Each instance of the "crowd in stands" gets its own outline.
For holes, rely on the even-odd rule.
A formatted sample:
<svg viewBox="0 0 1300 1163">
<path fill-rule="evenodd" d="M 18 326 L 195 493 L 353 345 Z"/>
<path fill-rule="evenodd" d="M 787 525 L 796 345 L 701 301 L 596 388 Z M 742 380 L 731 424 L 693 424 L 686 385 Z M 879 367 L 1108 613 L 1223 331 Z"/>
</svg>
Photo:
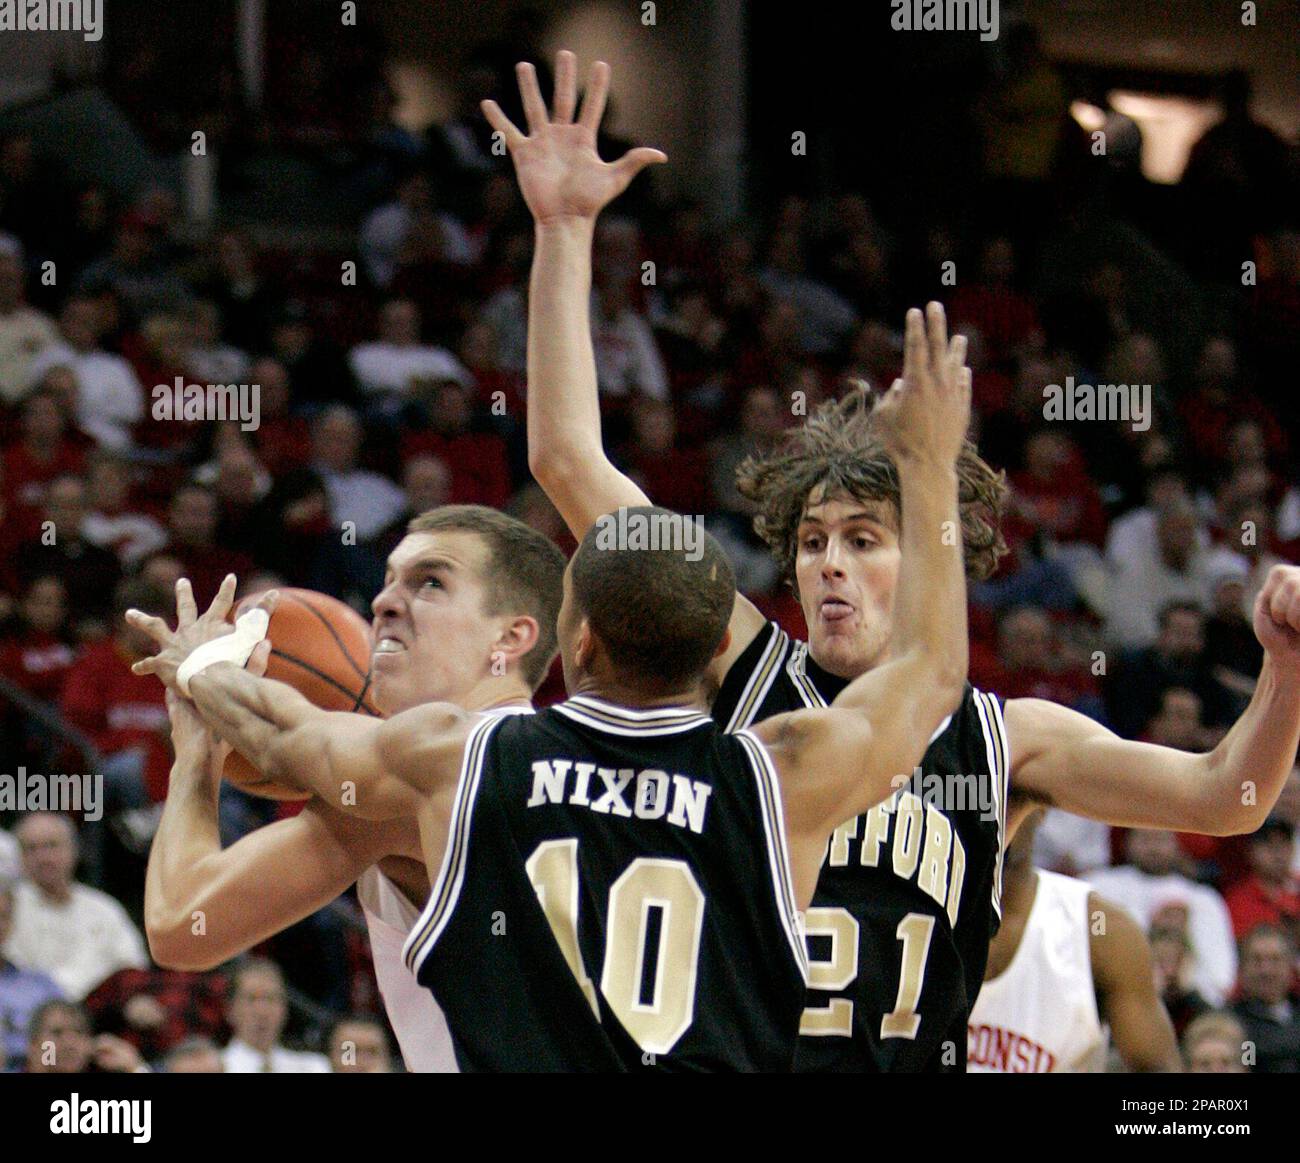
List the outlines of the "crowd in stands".
<svg viewBox="0 0 1300 1163">
<path fill-rule="evenodd" d="M 523 428 L 530 223 L 505 160 L 492 154 L 476 98 L 514 92 L 497 52 L 483 52 L 464 69 L 456 115 L 422 137 L 394 127 L 382 87 L 342 119 L 329 61 L 302 54 L 268 102 L 305 152 L 355 146 L 341 182 L 356 193 L 354 247 L 276 250 L 251 226 L 222 226 L 198 244 L 183 243 L 175 198 L 152 188 L 122 198 L 95 184 L 74 185 L 21 134 L 0 142 L 0 679 L 2 770 L 73 771 L 82 758 L 4 689 L 51 707 L 95 748 L 107 800 L 92 885 L 78 880 L 78 828 L 55 814 L 0 820 L 0 1034 L 9 1069 L 305 1072 L 392 1067 L 364 944 L 346 898 L 221 974 L 182 973 L 152 966 L 139 930 L 144 864 L 171 765 L 162 686 L 129 670 L 151 646 L 122 616 L 128 606 L 168 615 L 176 578 L 189 576 L 202 607 L 229 571 L 247 588 L 274 583 L 322 590 L 365 610 L 409 518 L 442 503 L 476 502 L 505 508 L 572 549 L 561 520 L 529 476 Z M 1043 697 L 1077 708 L 1125 736 L 1207 751 L 1247 704 L 1263 655 L 1252 629 L 1252 604 L 1272 563 L 1300 561 L 1299 415 L 1289 388 L 1300 325 L 1300 235 L 1294 221 L 1270 220 L 1241 244 L 1258 279 L 1235 287 L 1184 256 L 1161 253 L 1104 195 L 1086 196 L 1023 232 L 947 223 L 917 250 L 901 222 L 882 222 L 863 192 L 773 198 L 753 220 L 712 227 L 698 203 L 664 201 L 647 178 L 599 226 L 592 297 L 593 331 L 607 447 L 656 501 L 704 518 L 735 560 L 739 585 L 771 616 L 802 633 L 800 609 L 752 529 L 753 507 L 735 488 L 734 468 L 858 378 L 886 388 L 900 369 L 902 312 L 923 296 L 941 298 L 970 343 L 977 431 L 986 459 L 1009 474 L 1008 553 L 995 577 L 972 586 L 972 682 L 1006 697 Z M 1300 893 L 1300 770 L 1257 835 L 1231 839 L 1116 830 L 1051 812 L 1037 839 L 1040 864 L 1089 878 L 1148 927 L 1165 998 L 1193 1066 L 1238 1069 L 1243 1039 L 1259 1048 L 1254 1070 L 1300 1071 Z M 158 417 L 153 389 L 183 383 L 258 385 L 258 426 Z M 1151 413 L 1112 421 L 1046 419 L 1044 387 L 1072 382 L 1146 385 Z M 1205 200 L 1233 160 L 1239 187 L 1261 180 L 1231 121 L 1195 151 L 1185 197 Z M 225 789 L 221 819 L 226 842 L 290 809 Z M 1196 248 L 1225 248 L 1234 225 L 1208 215 Z M 160 134 L 154 103 L 140 104 L 146 135 Z M 1195 309 L 1171 318 L 1166 287 Z M 956 284 L 941 280 L 943 258 L 956 261 Z M 542 701 L 563 694 L 554 673 Z"/>
</svg>

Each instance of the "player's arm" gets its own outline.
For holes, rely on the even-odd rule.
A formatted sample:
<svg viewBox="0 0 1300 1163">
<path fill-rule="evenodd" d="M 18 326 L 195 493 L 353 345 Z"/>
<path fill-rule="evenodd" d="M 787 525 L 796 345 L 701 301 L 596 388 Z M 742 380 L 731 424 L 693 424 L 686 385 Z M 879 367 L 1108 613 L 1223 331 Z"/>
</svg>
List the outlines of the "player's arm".
<svg viewBox="0 0 1300 1163">
<path fill-rule="evenodd" d="M 242 669 L 245 658 L 255 671 L 264 665 L 271 643 L 263 638 L 253 646 L 246 636 L 251 627 L 233 628 L 226 620 L 235 592 L 235 577 L 228 574 L 209 609 L 199 617 L 187 578 L 177 584 L 177 628 L 174 633 L 162 619 L 131 609 L 128 619 L 157 642 L 159 653 L 132 664 L 134 673 L 156 675 L 169 689 L 191 699 L 209 726 L 267 777 L 317 794 L 327 804 L 366 821 L 414 817 L 425 797 L 455 784 L 460 771 L 455 739 L 468 716 L 446 703 L 420 706 L 383 721 L 365 715 L 323 711 L 291 687 Z M 188 678 L 188 692 L 181 686 L 181 671 L 197 665 L 191 654 L 215 651 L 217 656 L 241 661 L 213 661 Z M 270 615 L 279 594 L 273 590 L 261 596 L 254 610 Z M 246 637 L 243 652 L 234 650 L 242 633 Z M 240 618 L 240 625 L 253 616 L 251 610 Z"/>
<path fill-rule="evenodd" d="M 204 970 L 219 964 L 311 914 L 345 891 L 366 867 L 393 849 L 386 827 L 352 820 L 312 802 L 297 816 L 260 828 L 223 851 L 220 838 L 218 806 L 222 769 L 229 747 L 217 741 L 192 705 L 169 690 L 168 706 L 175 757 L 162 816 L 150 850 L 145 889 L 145 928 L 154 961 L 173 969 Z"/>
<path fill-rule="evenodd" d="M 765 721 L 754 730 L 768 744 L 781 775 L 790 839 L 801 837 L 819 853 L 827 835 L 842 822 L 870 808 L 911 776 L 941 721 L 959 704 L 966 677 L 968 655 L 964 566 L 961 542 L 956 463 L 969 422 L 970 381 L 964 366 L 964 341 L 958 336 L 949 344 L 942 307 L 931 303 L 927 330 L 919 311 L 908 312 L 904 375 L 878 407 L 880 431 L 898 471 L 901 499 L 901 556 L 889 660 L 852 681 L 828 709 L 795 712 Z"/>
<path fill-rule="evenodd" d="M 1156 991 L 1150 946 L 1140 927 L 1124 909 L 1092 893 L 1089 897 L 1089 919 L 1100 917 L 1104 924 L 1090 923 L 1091 962 L 1102 1022 L 1110 1026 L 1111 1040 L 1130 1072 L 1180 1072 L 1181 1064 L 1175 1034 L 1166 1009 Z"/>
<path fill-rule="evenodd" d="M 580 115 L 575 120 L 577 65 L 572 52 L 557 55 L 554 109 L 548 114 L 531 64 L 519 64 L 517 71 L 528 127 L 525 136 L 492 101 L 483 102 L 483 110 L 494 130 L 501 133 L 512 158 L 521 191 L 535 221 L 535 246 L 529 293 L 527 431 L 530 469 L 579 542 L 598 518 L 617 509 L 651 504 L 642 490 L 610 462 L 603 448 L 596 367 L 591 335 L 590 304 L 593 237 L 599 212 L 623 191 L 643 166 L 668 160 L 659 150 L 635 148 L 615 163 L 602 162 L 596 150 L 596 137 L 609 86 L 609 67 L 603 62 L 594 63 Z M 731 623 L 729 648 L 710 665 L 715 686 L 765 622 L 750 601 L 738 595 Z"/>
<path fill-rule="evenodd" d="M 1275 566 L 1255 603 L 1254 626 L 1266 655 L 1248 708 L 1211 752 L 1198 754 L 1119 738 L 1103 726 L 1074 711 L 1043 700 L 1009 700 L 1004 710 L 1012 744 L 1011 787 L 1020 800 L 1047 804 L 1120 826 L 1166 828 L 1216 835 L 1248 833 L 1262 825 L 1289 776 L 1300 740 L 1300 567 Z"/>
<path fill-rule="evenodd" d="M 227 662 L 208 667 L 190 681 L 191 698 L 207 723 L 270 780 L 281 781 L 318 795 L 327 805 L 365 820 L 377 821 L 416 816 L 423 798 L 457 776 L 459 767 L 449 764 L 443 737 L 467 716 L 447 703 L 419 706 L 383 720 L 360 714 L 322 711 L 287 684 L 257 677 Z"/>
</svg>

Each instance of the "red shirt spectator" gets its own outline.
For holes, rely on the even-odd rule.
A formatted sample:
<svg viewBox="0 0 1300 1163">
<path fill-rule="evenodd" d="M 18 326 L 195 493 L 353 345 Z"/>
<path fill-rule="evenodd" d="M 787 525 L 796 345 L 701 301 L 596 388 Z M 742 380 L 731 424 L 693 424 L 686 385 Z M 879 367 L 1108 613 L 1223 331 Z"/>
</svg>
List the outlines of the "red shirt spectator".
<svg viewBox="0 0 1300 1163">
<path fill-rule="evenodd" d="M 405 433 L 401 442 L 401 455 L 404 462 L 419 454 L 430 454 L 445 462 L 451 471 L 449 504 L 478 504 L 501 508 L 508 502 L 511 492 L 509 471 L 504 440 L 494 434 L 469 432 L 453 436 L 445 436 L 433 430 L 419 430 Z"/>
<path fill-rule="evenodd" d="M 199 973 L 156 968 L 147 969 L 127 968 L 115 972 L 88 995 L 84 1003 L 94 1019 L 97 1032 L 120 1036 L 136 1047 L 144 1058 L 157 1060 L 185 1038 L 202 1035 L 219 1041 L 225 1029 L 224 1013 L 228 986 L 225 977 L 216 973 Z"/>
<path fill-rule="evenodd" d="M 18 530 L 17 535 L 24 538 L 34 536 L 39 530 L 47 486 L 58 477 L 65 475 L 79 475 L 84 469 L 84 454 L 80 447 L 67 438 L 63 413 L 53 393 L 39 392 L 25 402 L 22 416 L 23 438 L 5 448 L 3 455 L 3 485 L 11 507 L 10 515 Z"/>
<path fill-rule="evenodd" d="M 1294 934 L 1300 934 L 1300 893 L 1289 869 L 1293 848 L 1293 829 L 1288 821 L 1275 814 L 1251 838 L 1249 850 L 1250 873 L 1224 895 L 1232 919 L 1234 934 L 1239 940 L 1262 923 L 1290 930 Z"/>
<path fill-rule="evenodd" d="M 70 723 L 88 735 L 102 753 L 112 754 L 130 747 L 143 746 L 146 750 L 145 787 L 155 801 L 164 798 L 171 753 L 167 741 L 168 722 L 164 688 L 153 676 L 133 674 L 131 664 L 155 649 L 151 643 L 142 651 L 133 651 L 124 643 L 125 632 L 138 633 L 124 624 L 117 636 L 88 645 L 69 671 L 60 702 L 61 710 Z"/>
</svg>

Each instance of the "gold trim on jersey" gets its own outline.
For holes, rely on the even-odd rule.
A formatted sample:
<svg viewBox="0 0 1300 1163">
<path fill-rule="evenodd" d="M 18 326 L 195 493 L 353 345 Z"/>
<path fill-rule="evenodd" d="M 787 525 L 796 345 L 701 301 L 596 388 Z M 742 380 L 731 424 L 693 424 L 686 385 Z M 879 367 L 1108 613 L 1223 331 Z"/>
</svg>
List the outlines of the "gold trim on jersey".
<svg viewBox="0 0 1300 1163">
<path fill-rule="evenodd" d="M 1001 902 L 1009 784 L 1009 746 L 1001 708 L 996 697 L 972 687 L 974 702 L 979 717 L 989 759 L 989 770 L 992 793 L 994 797 L 998 832 L 998 841 L 992 888 L 992 905 L 1000 921 L 1002 915 Z"/>
<path fill-rule="evenodd" d="M 681 707 L 669 707 L 638 710 L 609 703 L 588 695 L 577 695 L 562 703 L 555 705 L 552 709 L 579 723 L 603 732 L 624 736 L 659 736 L 683 733 L 713 724 L 713 720 L 697 708 Z"/>
<path fill-rule="evenodd" d="M 767 696 L 783 661 L 790 641 L 789 636 L 772 622 L 767 625 L 774 631 L 744 686 L 737 704 L 724 730 L 730 733 L 748 727 Z"/>
<path fill-rule="evenodd" d="M 770 872 L 778 911 L 803 982 L 807 985 L 809 977 L 807 949 L 793 884 L 793 876 L 790 868 L 779 777 L 764 744 L 747 729 L 733 733 L 747 751 L 755 777 L 766 841 Z"/>
<path fill-rule="evenodd" d="M 437 878 L 434 882 L 428 903 L 403 946 L 403 960 L 409 970 L 418 976 L 423 963 L 449 921 L 461 891 L 465 874 L 473 809 L 481 779 L 488 738 L 505 716 L 493 715 L 486 717 L 472 729 L 467 740 L 448 833 L 449 838 Z"/>
<path fill-rule="evenodd" d="M 809 708 L 820 708 L 828 705 L 825 699 L 807 674 L 806 663 L 809 648 L 807 641 L 799 641 L 794 644 L 787 666 L 787 672 Z"/>
</svg>

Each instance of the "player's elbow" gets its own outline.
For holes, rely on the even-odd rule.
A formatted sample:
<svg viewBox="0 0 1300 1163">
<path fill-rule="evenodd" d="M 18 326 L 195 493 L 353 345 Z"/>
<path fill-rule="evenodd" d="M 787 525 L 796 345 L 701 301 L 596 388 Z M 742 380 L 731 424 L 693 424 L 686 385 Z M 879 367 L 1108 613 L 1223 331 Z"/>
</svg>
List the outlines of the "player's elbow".
<svg viewBox="0 0 1300 1163">
<path fill-rule="evenodd" d="M 210 941 L 206 941 L 206 924 L 202 910 L 194 910 L 188 915 L 163 915 L 158 910 L 146 912 L 145 927 L 147 941 L 151 958 L 160 967 L 177 971 L 202 972 L 214 969 L 226 959 L 219 950 L 212 949 Z"/>
<path fill-rule="evenodd" d="M 578 487 L 584 467 L 592 464 L 592 458 L 604 455 L 600 448 L 584 448 L 576 440 L 563 438 L 553 439 L 548 437 L 544 440 L 529 440 L 528 455 L 529 470 L 540 486 L 551 496 L 560 495 L 567 489 Z"/>
</svg>

